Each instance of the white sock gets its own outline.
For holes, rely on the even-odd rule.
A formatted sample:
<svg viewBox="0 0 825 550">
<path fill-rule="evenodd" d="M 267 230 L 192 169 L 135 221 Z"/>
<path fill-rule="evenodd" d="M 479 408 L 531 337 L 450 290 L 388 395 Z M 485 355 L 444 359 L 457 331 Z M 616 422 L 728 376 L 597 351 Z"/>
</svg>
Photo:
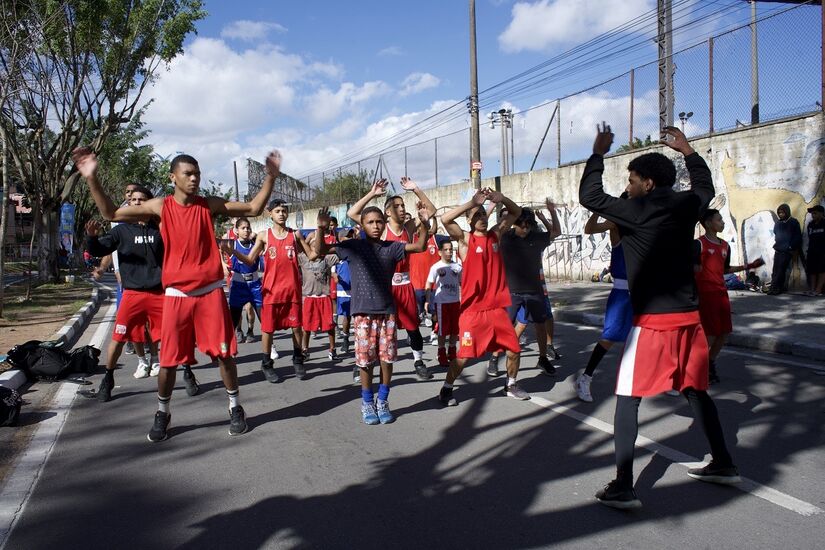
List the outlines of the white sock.
<svg viewBox="0 0 825 550">
<path fill-rule="evenodd" d="M 237 389 L 235 390 L 226 390 L 227 395 L 229 398 L 229 406 L 230 410 L 235 407 L 239 406 L 239 390 Z"/>
<path fill-rule="evenodd" d="M 507 384 L 508 386 L 512 385 L 516 383 L 516 378 L 512 377 L 508 377 L 507 380 Z"/>
<path fill-rule="evenodd" d="M 164 397 L 158 394 L 158 409 L 160 412 L 169 413 L 170 406 L 171 396 L 167 397 Z"/>
<path fill-rule="evenodd" d="M 452 389 L 453 388 L 453 384 L 450 384 L 446 382 L 444 382 L 443 387 L 444 388 L 448 389 Z"/>
<path fill-rule="evenodd" d="M 423 358 L 423 351 L 419 350 L 413 350 L 413 354 L 414 358 L 415 361 L 422 360 Z"/>
</svg>

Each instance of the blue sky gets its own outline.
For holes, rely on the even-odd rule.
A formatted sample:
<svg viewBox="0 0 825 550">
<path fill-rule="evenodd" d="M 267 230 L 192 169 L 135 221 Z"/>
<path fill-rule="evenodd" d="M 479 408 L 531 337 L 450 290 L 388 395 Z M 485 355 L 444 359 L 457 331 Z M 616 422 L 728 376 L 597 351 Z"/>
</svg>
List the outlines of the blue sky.
<svg viewBox="0 0 825 550">
<path fill-rule="evenodd" d="M 437 115 L 468 96 L 468 4 L 465 0 L 400 2 L 307 0 L 300 2 L 206 0 L 207 18 L 198 23 L 198 34 L 188 37 L 183 53 L 161 75 L 146 97 L 155 99 L 145 118 L 157 151 L 164 156 L 183 150 L 198 157 L 207 177 L 226 184 L 232 183 L 232 160 L 238 161 L 241 188 L 245 188 L 244 158 L 262 159 L 268 149 L 279 148 L 284 155 L 284 172 L 298 176 L 363 158 L 371 168 L 379 151 L 393 145 L 408 145 L 453 132 L 460 132 L 439 140 L 439 181 L 446 184 L 466 177 L 468 158 L 466 129 L 470 119 L 462 105 Z M 477 0 L 479 84 L 481 91 L 578 46 L 582 51 L 554 61 L 551 77 L 530 87 L 482 94 L 483 112 L 508 106 L 518 113 L 515 128 L 516 170 L 527 170 L 553 107 L 534 108 L 544 102 L 583 89 L 656 58 L 654 19 L 644 20 L 586 48 L 582 44 L 654 10 L 656 0 L 539 0 L 533 1 Z M 781 109 L 787 102 L 806 104 L 818 99 L 819 6 L 805 7 L 765 23 L 759 59 L 774 78 L 762 77 L 764 112 Z M 628 77 L 562 102 L 562 161 L 585 156 L 596 121 L 608 119 L 621 137 L 627 136 Z M 717 48 L 717 127 L 732 126 L 731 120 L 748 117 L 748 34 L 742 31 L 721 40 Z M 744 1 L 674 0 L 674 41 L 676 50 L 746 21 L 750 10 Z M 677 110 L 695 111 L 687 129 L 698 135 L 707 124 L 707 49 L 699 48 L 677 57 Z M 646 92 L 655 82 L 655 65 L 639 71 L 636 78 L 635 111 L 638 137 L 656 131 L 656 97 Z M 433 149 L 431 142 L 408 148 L 408 174 L 428 185 L 434 184 Z M 499 175 L 499 130 L 481 129 L 484 175 Z M 434 114 L 439 126 L 420 125 L 422 132 L 404 142 L 391 137 Z M 403 175 L 403 151 L 384 155 L 394 180 Z M 539 167 L 555 162 L 555 142 L 542 152 Z M 759 4 L 759 15 L 784 8 L 782 4 Z"/>
</svg>

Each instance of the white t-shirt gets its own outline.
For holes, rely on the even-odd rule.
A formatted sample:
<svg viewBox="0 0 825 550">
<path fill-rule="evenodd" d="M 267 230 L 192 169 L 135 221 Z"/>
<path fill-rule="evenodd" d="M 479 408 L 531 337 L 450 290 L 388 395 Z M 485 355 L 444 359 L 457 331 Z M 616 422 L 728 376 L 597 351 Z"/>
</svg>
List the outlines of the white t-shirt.
<svg viewBox="0 0 825 550">
<path fill-rule="evenodd" d="M 433 289 L 433 303 L 454 303 L 460 301 L 461 265 L 455 262 L 448 263 L 441 260 L 431 267 L 427 280 L 427 284 Z"/>
</svg>

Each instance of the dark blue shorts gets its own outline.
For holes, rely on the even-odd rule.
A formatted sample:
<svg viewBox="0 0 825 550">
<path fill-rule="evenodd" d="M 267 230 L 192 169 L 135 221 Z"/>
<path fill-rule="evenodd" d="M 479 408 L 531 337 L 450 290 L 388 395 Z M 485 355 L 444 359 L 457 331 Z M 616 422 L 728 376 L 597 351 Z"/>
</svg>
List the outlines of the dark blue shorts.
<svg viewBox="0 0 825 550">
<path fill-rule="evenodd" d="M 626 341 L 633 324 L 633 314 L 630 299 L 629 291 L 614 288 L 609 295 L 605 313 L 605 318 L 602 339 L 612 342 L 619 342 L 623 343 Z"/>
<path fill-rule="evenodd" d="M 337 297 L 337 314 L 346 317 L 351 317 L 351 307 L 350 309 L 351 301 L 351 297 Z"/>
<path fill-rule="evenodd" d="M 548 312 L 549 302 L 543 294 L 531 294 L 511 293 L 511 306 L 507 309 L 511 322 L 518 320 L 518 322 L 523 324 L 536 323 L 544 323 L 548 318 Z M 550 310 L 549 317 L 552 318 L 552 313 Z"/>
<path fill-rule="evenodd" d="M 257 307 L 261 307 L 263 303 L 262 300 L 262 285 L 260 279 L 249 283 L 234 281 L 231 284 L 229 292 L 229 306 L 235 308 L 243 307 L 247 303 L 251 303 Z"/>
<path fill-rule="evenodd" d="M 421 316 L 424 311 L 424 306 L 426 299 L 426 290 L 420 289 L 415 289 L 415 296 L 417 307 L 418 315 Z M 435 309 L 433 304 L 428 304 L 427 312 L 431 315 L 435 315 Z"/>
</svg>

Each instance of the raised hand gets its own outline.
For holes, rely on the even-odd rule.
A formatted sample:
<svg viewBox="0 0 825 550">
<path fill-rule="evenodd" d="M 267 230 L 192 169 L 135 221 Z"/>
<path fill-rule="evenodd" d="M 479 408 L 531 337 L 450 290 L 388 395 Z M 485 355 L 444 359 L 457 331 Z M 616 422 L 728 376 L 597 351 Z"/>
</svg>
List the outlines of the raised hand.
<svg viewBox="0 0 825 550">
<path fill-rule="evenodd" d="M 407 191 L 414 191 L 418 188 L 417 184 L 410 178 L 405 176 L 401 178 L 400 183 L 403 189 Z"/>
<path fill-rule="evenodd" d="M 280 171 L 282 159 L 280 152 L 277 150 L 272 150 L 267 156 L 265 160 L 266 173 L 274 177 L 278 177 L 281 173 Z"/>
<path fill-rule="evenodd" d="M 230 257 L 234 254 L 235 249 L 234 245 L 234 241 L 230 239 L 219 239 L 219 247 L 222 253 Z"/>
<path fill-rule="evenodd" d="M 760 257 L 755 260 L 746 266 L 746 269 L 754 269 L 762 266 L 765 265 L 765 260 L 761 257 Z"/>
<path fill-rule="evenodd" d="M 89 220 L 85 225 L 86 234 L 91 237 L 96 237 L 99 233 L 101 229 L 100 223 L 95 220 Z"/>
<path fill-rule="evenodd" d="M 662 138 L 659 142 L 681 153 L 686 156 L 693 153 L 694 149 L 690 145 L 686 137 L 680 129 L 672 126 L 666 126 L 662 132 Z M 672 139 L 668 139 L 669 136 Z"/>
<path fill-rule="evenodd" d="M 426 225 L 428 225 L 429 219 L 429 213 L 427 208 L 422 201 L 418 201 L 416 205 L 416 209 L 418 214 L 419 220 Z"/>
<path fill-rule="evenodd" d="M 97 170 L 98 164 L 97 158 L 94 152 L 89 147 L 78 147 L 73 150 L 72 154 L 72 158 L 78 171 L 85 179 L 94 176 Z"/>
<path fill-rule="evenodd" d="M 472 198 L 473 204 L 477 206 L 482 206 L 487 199 L 484 188 L 476 192 Z"/>
<path fill-rule="evenodd" d="M 552 213 L 556 209 L 556 205 L 550 197 L 545 198 L 545 206 L 548 211 Z"/>
<path fill-rule="evenodd" d="M 604 122 L 602 122 L 601 128 L 597 123 L 597 134 L 593 146 L 593 153 L 604 156 L 609 151 L 614 139 L 614 135 L 611 130 L 611 127 Z"/>
<path fill-rule="evenodd" d="M 317 232 L 322 235 L 326 233 L 330 226 L 331 220 L 328 207 L 322 207 L 318 213 L 316 222 Z"/>
<path fill-rule="evenodd" d="M 380 196 L 386 193 L 387 188 L 388 184 L 388 179 L 381 179 L 374 182 L 371 189 L 371 194 L 374 196 Z"/>
<path fill-rule="evenodd" d="M 490 188 L 486 188 L 484 191 L 487 199 L 496 204 L 501 203 L 504 199 L 504 195 L 500 192 L 494 190 Z"/>
</svg>

